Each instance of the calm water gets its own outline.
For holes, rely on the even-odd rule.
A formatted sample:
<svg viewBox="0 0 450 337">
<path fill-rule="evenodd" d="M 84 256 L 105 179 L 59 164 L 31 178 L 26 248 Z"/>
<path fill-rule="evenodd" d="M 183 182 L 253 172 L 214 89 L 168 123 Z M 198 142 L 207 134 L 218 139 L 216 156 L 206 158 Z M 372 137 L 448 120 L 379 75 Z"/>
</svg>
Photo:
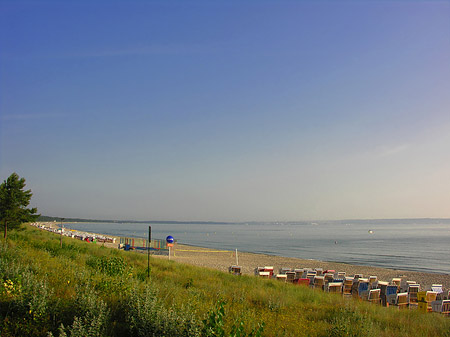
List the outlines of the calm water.
<svg viewBox="0 0 450 337">
<path fill-rule="evenodd" d="M 342 262 L 359 265 L 368 265 L 381 267 L 450 274 L 450 219 L 442 220 L 402 220 L 348 221 L 279 223 L 217 224 L 151 224 L 153 239 L 163 239 L 170 234 L 180 243 L 213 248 L 250 252 L 318 260 Z M 134 223 L 73 223 L 66 226 L 75 229 L 112 235 L 132 237 L 148 237 L 148 224 Z"/>
</svg>

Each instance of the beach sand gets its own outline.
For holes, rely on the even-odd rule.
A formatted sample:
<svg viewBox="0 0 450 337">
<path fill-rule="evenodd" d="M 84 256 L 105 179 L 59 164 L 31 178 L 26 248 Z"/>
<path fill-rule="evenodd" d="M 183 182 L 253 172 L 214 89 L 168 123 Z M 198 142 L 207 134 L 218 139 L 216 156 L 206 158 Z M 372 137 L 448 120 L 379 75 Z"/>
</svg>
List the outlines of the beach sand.
<svg viewBox="0 0 450 337">
<path fill-rule="evenodd" d="M 256 267 L 273 266 L 276 274 L 280 268 L 321 268 L 324 270 L 329 269 L 346 272 L 347 277 L 356 274 L 362 274 L 367 278 L 372 275 L 378 276 L 378 280 L 385 281 L 390 281 L 395 277 L 400 277 L 404 280 L 410 280 L 415 281 L 420 284 L 422 289 L 430 288 L 432 284 L 442 284 L 446 289 L 450 289 L 450 275 L 399 270 L 367 266 L 352 265 L 341 263 L 320 261 L 261 254 L 238 252 L 238 260 L 243 274 L 254 275 L 254 271 Z M 228 267 L 236 264 L 235 252 L 216 249 L 206 248 L 176 244 L 171 255 L 171 260 L 182 263 L 228 272 Z M 153 256 L 156 258 L 168 259 L 168 255 L 164 256 Z"/>
</svg>

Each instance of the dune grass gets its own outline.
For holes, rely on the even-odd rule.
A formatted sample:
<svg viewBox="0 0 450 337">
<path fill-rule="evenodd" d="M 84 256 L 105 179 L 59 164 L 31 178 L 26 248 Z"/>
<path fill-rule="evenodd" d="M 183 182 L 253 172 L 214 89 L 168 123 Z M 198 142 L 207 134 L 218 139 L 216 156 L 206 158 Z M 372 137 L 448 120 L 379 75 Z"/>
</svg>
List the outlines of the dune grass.
<svg viewBox="0 0 450 337">
<path fill-rule="evenodd" d="M 250 276 L 238 277 L 214 270 L 186 265 L 162 259 L 150 258 L 150 278 L 147 277 L 147 255 L 130 252 L 125 252 L 63 237 L 63 249 L 59 245 L 59 236 L 27 226 L 23 230 L 11 232 L 7 242 L 0 242 L 0 336 L 247 336 L 450 336 L 450 319 L 437 314 L 426 314 L 413 310 L 399 310 L 372 305 L 367 303 L 272 280 L 265 280 Z"/>
</svg>

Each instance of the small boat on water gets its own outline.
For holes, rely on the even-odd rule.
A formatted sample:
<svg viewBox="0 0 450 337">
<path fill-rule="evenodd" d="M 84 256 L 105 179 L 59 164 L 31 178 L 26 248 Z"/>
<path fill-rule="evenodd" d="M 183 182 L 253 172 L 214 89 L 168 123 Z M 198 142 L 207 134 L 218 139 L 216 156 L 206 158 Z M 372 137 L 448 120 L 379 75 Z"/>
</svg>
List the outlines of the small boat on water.
<svg viewBox="0 0 450 337">
<path fill-rule="evenodd" d="M 369 230 L 368 232 L 369 234 L 373 234 L 373 230 Z"/>
</svg>

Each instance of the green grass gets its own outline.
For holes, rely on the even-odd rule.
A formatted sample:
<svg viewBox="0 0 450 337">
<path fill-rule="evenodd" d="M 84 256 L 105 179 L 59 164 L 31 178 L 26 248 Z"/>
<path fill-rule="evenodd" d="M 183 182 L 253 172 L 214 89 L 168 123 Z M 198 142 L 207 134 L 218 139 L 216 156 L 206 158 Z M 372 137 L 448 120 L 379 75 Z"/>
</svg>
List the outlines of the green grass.
<svg viewBox="0 0 450 337">
<path fill-rule="evenodd" d="M 7 244 L 0 242 L 0 336 L 66 336 L 304 336 L 450 336 L 450 319 L 437 314 L 427 314 L 412 310 L 397 310 L 393 308 L 385 308 L 331 294 L 270 280 L 265 280 L 250 276 L 239 277 L 213 270 L 180 264 L 173 261 L 151 258 L 150 263 L 151 276 L 147 279 L 147 255 L 121 251 L 63 237 L 63 249 L 59 245 L 59 236 L 27 226 L 23 230 L 10 232 Z"/>
</svg>

